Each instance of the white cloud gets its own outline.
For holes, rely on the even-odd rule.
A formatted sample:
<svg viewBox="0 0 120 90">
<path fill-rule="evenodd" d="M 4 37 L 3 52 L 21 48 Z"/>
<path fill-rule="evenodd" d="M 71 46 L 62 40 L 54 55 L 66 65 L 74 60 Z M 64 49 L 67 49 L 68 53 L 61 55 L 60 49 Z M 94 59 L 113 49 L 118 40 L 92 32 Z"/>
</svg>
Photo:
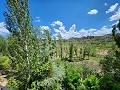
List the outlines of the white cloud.
<svg viewBox="0 0 120 90">
<path fill-rule="evenodd" d="M 87 29 L 89 30 L 81 29 L 79 32 L 79 37 L 88 36 L 101 36 L 106 34 L 110 34 L 112 30 L 113 29 L 106 27 L 108 26 L 104 26 L 100 29 L 97 29 L 93 28 Z"/>
<path fill-rule="evenodd" d="M 98 10 L 94 9 L 92 10 L 91 10 L 87 13 L 90 15 L 94 15 L 98 13 Z"/>
<path fill-rule="evenodd" d="M 39 19 L 41 17 L 37 16 L 36 18 Z"/>
<path fill-rule="evenodd" d="M 83 29 L 82 29 L 78 31 L 78 35 L 76 36 L 81 37 L 86 36 L 84 37 L 89 36 L 89 34 L 87 30 Z"/>
<path fill-rule="evenodd" d="M 39 20 L 35 20 L 35 22 L 40 22 L 40 18 Z"/>
<path fill-rule="evenodd" d="M 101 36 L 106 34 L 110 34 L 112 32 L 112 28 L 108 28 L 107 26 L 103 26 L 101 29 L 94 32 L 93 33 L 94 36 Z"/>
<path fill-rule="evenodd" d="M 52 30 L 47 26 L 41 26 L 41 29 L 44 30 Z"/>
<path fill-rule="evenodd" d="M 63 26 L 63 23 L 57 20 L 58 21 L 54 21 L 51 25 L 52 26 L 57 26 L 55 25 Z"/>
<path fill-rule="evenodd" d="M 116 13 L 109 18 L 110 21 L 119 20 L 120 18 L 120 7 L 117 12 L 114 12 Z"/>
<path fill-rule="evenodd" d="M 104 3 L 104 6 L 109 6 L 108 3 Z"/>
<path fill-rule="evenodd" d="M 92 28 L 88 30 L 88 32 L 92 32 L 98 30 L 94 28 Z"/>
<path fill-rule="evenodd" d="M 74 33 L 76 28 L 76 25 L 74 24 L 70 27 L 69 32 Z"/>
<path fill-rule="evenodd" d="M 108 26 L 103 26 L 102 28 L 98 30 L 99 29 L 92 28 L 85 30 L 86 29 L 81 29 L 78 31 L 76 30 L 76 26 L 77 25 L 73 24 L 68 31 L 67 29 L 66 31 L 65 26 L 64 27 L 62 22 L 61 21 L 62 25 L 61 25 L 58 27 L 54 26 L 54 29 L 53 27 L 55 34 L 54 35 L 56 38 L 59 32 L 64 39 L 68 39 L 74 37 L 79 38 L 85 36 L 99 36 L 107 34 L 110 34 L 112 29 L 107 27 Z"/>
<path fill-rule="evenodd" d="M 74 36 L 78 33 L 74 30 L 76 29 L 76 25 L 74 24 L 71 26 L 69 30 L 66 30 L 65 27 L 61 21 L 55 21 L 51 24 L 54 28 L 53 27 L 55 34 L 53 35 L 57 37 L 58 33 L 60 33 L 63 38 L 66 39 L 73 37 L 76 37 Z M 58 25 L 58 27 L 55 26 Z"/>
<path fill-rule="evenodd" d="M 106 12 L 106 14 L 111 12 L 115 11 L 115 10 L 119 4 L 117 3 L 116 3 L 110 7 Z"/>
<path fill-rule="evenodd" d="M 4 22 L 0 22 L 0 35 L 5 35 L 9 34 L 9 32 L 5 27 L 5 23 Z"/>
<path fill-rule="evenodd" d="M 36 17 L 34 22 L 41 22 L 40 17 L 38 16 Z"/>
<path fill-rule="evenodd" d="M 112 26 L 116 25 L 120 22 L 118 21 L 116 21 L 116 22 L 112 24 Z"/>
</svg>

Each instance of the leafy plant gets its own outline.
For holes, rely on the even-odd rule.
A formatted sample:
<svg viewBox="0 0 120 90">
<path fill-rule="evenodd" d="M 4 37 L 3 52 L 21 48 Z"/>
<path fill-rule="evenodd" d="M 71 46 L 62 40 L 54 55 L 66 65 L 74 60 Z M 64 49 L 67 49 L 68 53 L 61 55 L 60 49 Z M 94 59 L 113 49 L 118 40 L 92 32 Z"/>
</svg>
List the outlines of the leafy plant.
<svg viewBox="0 0 120 90">
<path fill-rule="evenodd" d="M 7 6 L 8 12 L 5 12 L 4 14 L 7 26 L 6 24 L 6 26 L 9 31 L 11 34 L 8 38 L 8 47 L 9 57 L 12 62 L 12 72 L 15 79 L 23 83 L 21 84 L 23 85 L 19 85 L 19 87 L 21 90 L 25 90 L 32 87 L 31 86 L 32 82 L 36 81 L 37 80 L 41 81 L 51 76 L 52 70 L 52 63 L 51 59 L 52 55 L 51 56 L 52 43 L 51 45 L 52 41 L 51 36 L 49 30 L 44 30 L 44 34 L 43 32 L 44 37 L 42 39 L 37 37 L 36 33 L 33 28 L 31 22 L 31 18 L 28 4 L 28 0 L 6 0 L 6 4 Z M 23 86 L 23 88 L 20 88 L 20 86 Z"/>
<path fill-rule="evenodd" d="M 100 90 L 120 90 L 120 83 L 116 82 L 112 77 L 108 75 L 105 75 L 101 77 L 99 82 Z"/>
<path fill-rule="evenodd" d="M 85 79 L 84 81 L 83 81 L 86 88 L 86 90 L 99 90 L 99 77 L 98 79 L 96 75 L 91 75 L 86 78 Z"/>
<path fill-rule="evenodd" d="M 11 69 L 11 60 L 6 56 L 2 56 L 4 55 L 0 54 L 0 70 L 2 70 L 2 73 L 6 73 L 7 72 Z"/>
<path fill-rule="evenodd" d="M 80 74 L 74 69 L 70 69 L 72 70 L 66 70 L 66 75 L 64 77 L 64 81 L 63 82 L 65 89 L 66 90 L 79 90 L 80 87 L 81 89 L 81 86 L 82 82 L 81 84 Z"/>
<path fill-rule="evenodd" d="M 12 77 L 8 80 L 7 87 L 13 90 L 19 90 L 20 88 L 19 89 L 20 81 L 17 80 L 13 77 Z"/>
</svg>

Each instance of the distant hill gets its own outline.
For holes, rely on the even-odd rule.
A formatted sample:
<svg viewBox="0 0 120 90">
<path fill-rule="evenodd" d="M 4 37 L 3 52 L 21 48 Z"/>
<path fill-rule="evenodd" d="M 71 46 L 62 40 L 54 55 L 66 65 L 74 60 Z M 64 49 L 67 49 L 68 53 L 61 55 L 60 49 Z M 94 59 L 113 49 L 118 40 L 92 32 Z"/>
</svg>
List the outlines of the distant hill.
<svg viewBox="0 0 120 90">
<path fill-rule="evenodd" d="M 89 41 L 93 43 L 96 42 L 94 43 L 99 42 L 110 42 L 114 41 L 113 36 L 110 34 L 106 34 L 108 35 L 100 36 L 90 36 L 78 38 L 71 38 L 67 40 L 63 40 L 66 42 L 74 42 L 85 43 Z"/>
</svg>

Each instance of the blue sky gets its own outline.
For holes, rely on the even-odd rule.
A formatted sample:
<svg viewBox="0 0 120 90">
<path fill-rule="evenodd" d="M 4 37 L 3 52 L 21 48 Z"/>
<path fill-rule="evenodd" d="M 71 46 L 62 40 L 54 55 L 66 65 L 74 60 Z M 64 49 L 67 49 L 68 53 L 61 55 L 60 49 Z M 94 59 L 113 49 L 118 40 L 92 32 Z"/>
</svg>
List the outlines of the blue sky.
<svg viewBox="0 0 120 90">
<path fill-rule="evenodd" d="M 57 33 L 60 32 L 63 37 L 64 38 L 79 37 L 91 35 L 101 35 L 108 34 L 111 32 L 111 28 L 112 24 L 116 23 L 119 18 L 120 20 L 120 0 L 29 0 L 30 11 L 32 16 L 33 21 L 32 21 L 34 26 L 40 26 L 43 28 L 47 29 L 51 29 L 51 33 L 55 36 L 57 36 Z M 6 0 L 1 0 L 0 3 L 0 23 L 2 23 L 0 27 L 0 28 L 4 26 L 3 24 L 4 20 L 3 12 L 7 10 L 6 9 L 4 5 L 5 1 Z M 0 33 L 0 34 L 4 34 L 6 32 L 4 32 L 0 29 L 2 33 Z"/>
</svg>

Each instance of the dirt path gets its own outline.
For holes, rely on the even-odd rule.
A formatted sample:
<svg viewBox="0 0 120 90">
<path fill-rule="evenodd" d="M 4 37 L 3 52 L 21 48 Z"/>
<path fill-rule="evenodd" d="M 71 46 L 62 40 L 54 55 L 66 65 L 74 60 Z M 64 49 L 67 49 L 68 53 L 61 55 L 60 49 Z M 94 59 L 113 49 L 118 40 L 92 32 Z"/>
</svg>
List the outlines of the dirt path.
<svg viewBox="0 0 120 90">
<path fill-rule="evenodd" d="M 0 75 L 0 85 L 2 86 L 6 86 L 7 82 L 8 82 L 6 78 L 5 79 L 6 75 L 2 75 L 1 77 Z"/>
</svg>

